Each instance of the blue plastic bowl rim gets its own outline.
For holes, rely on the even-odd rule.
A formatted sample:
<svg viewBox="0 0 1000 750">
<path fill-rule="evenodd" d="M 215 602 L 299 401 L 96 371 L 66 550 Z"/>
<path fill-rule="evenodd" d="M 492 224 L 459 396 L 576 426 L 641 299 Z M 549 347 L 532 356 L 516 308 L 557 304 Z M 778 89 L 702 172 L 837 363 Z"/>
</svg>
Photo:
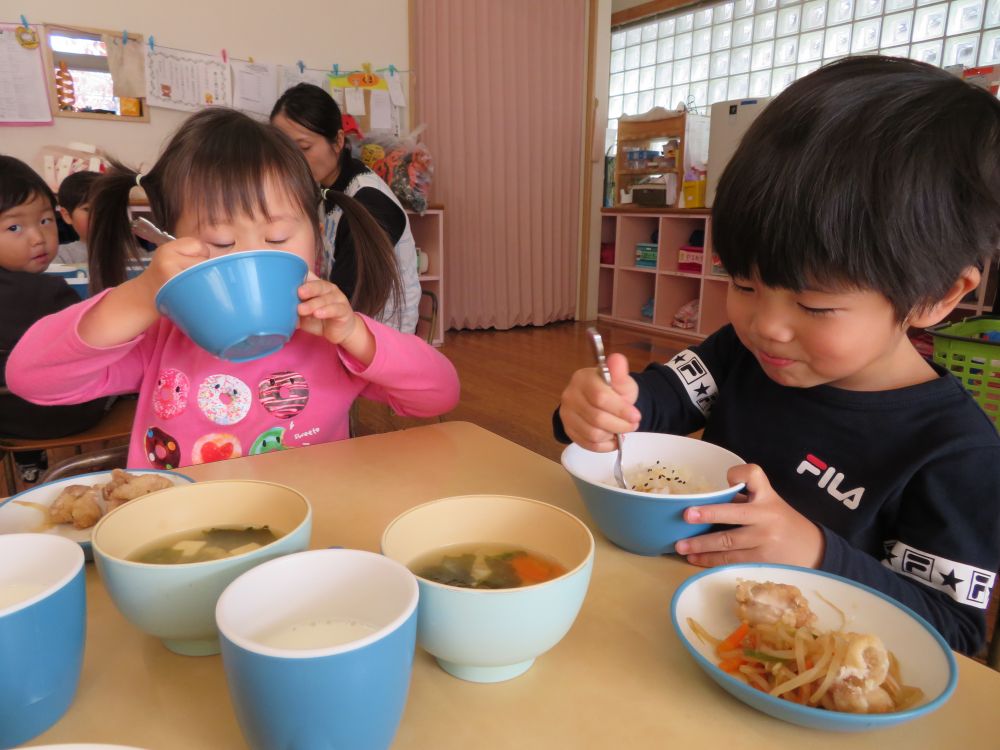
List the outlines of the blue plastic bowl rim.
<svg viewBox="0 0 1000 750">
<path fill-rule="evenodd" d="M 385 537 L 392 526 L 398 521 L 416 511 L 440 502 L 467 498 L 490 497 L 521 501 L 547 507 L 559 511 L 578 523 L 588 536 L 589 547 L 587 555 L 579 564 L 556 577 L 540 583 L 517 587 L 498 589 L 476 589 L 437 582 L 414 574 L 419 585 L 434 589 L 458 592 L 474 597 L 488 596 L 497 599 L 529 591 L 536 591 L 545 587 L 552 588 L 577 574 L 588 566 L 592 566 L 596 556 L 596 542 L 593 534 L 585 522 L 573 513 L 558 506 L 538 500 L 521 496 L 483 493 L 450 496 L 434 499 L 411 507 L 393 518 L 383 531 L 379 547 L 381 554 L 385 555 L 384 546 Z"/>
<path fill-rule="evenodd" d="M 311 534 L 313 515 L 312 506 L 304 494 L 292 487 L 274 482 L 250 479 L 233 479 L 205 480 L 197 484 L 245 482 L 271 485 L 291 490 L 297 494 L 304 503 L 306 511 L 305 515 L 299 523 L 284 535 L 256 549 L 236 555 L 217 559 L 171 565 L 165 565 L 153 563 L 144 563 L 108 554 L 102 551 L 100 553 L 103 558 L 111 560 L 123 567 L 128 568 L 163 570 L 171 568 L 177 569 L 182 565 L 187 569 L 197 569 L 209 567 L 222 567 L 229 562 L 271 547 L 297 532 L 304 527 L 308 527 L 310 538 Z M 97 528 L 109 514 L 105 513 L 98 521 L 93 528 Z M 129 502 L 136 502 L 157 493 L 149 493 Z M 92 544 L 95 560 L 97 556 L 98 548 Z"/>
<path fill-rule="evenodd" d="M 703 669 L 738 690 L 748 689 L 747 684 L 728 674 L 703 656 L 684 636 L 677 619 L 677 603 L 684 591 L 699 580 L 723 569 L 778 569 L 799 571 L 839 581 L 877 596 L 911 617 L 929 633 L 945 654 L 948 663 L 949 677 L 944 690 L 934 700 L 901 711 L 877 714 L 856 714 L 804 706 L 761 692 L 758 697 L 774 707 L 804 720 L 830 720 L 831 716 L 835 716 L 846 725 L 869 728 L 896 724 L 937 710 L 950 698 L 957 685 L 957 664 L 953 652 L 944 639 L 928 621 L 905 605 L 877 590 L 866 585 L 829 572 L 791 565 L 758 563 L 737 563 L 708 569 L 689 578 L 677 589 L 671 599 L 671 621 L 678 638 Z"/>
<path fill-rule="evenodd" d="M 257 656 L 288 660 L 300 660 L 324 658 L 354 652 L 389 637 L 405 626 L 416 613 L 419 605 L 420 591 L 417 578 L 406 566 L 382 554 L 362 549 L 336 547 L 323 549 L 307 549 L 270 559 L 245 572 L 232 581 L 220 595 L 213 611 L 220 638 L 227 641 L 236 647 Z M 237 580 L 257 569 L 290 564 L 288 560 L 294 560 L 305 555 L 316 557 L 317 553 L 330 558 L 332 551 L 334 559 L 345 554 L 361 555 L 370 559 L 380 559 L 388 562 L 409 574 L 412 585 L 409 598 L 403 611 L 390 622 L 364 637 L 333 646 L 305 649 L 280 649 L 253 642 L 241 635 L 226 634 L 218 624 L 218 611 L 229 590 Z"/>
<path fill-rule="evenodd" d="M 565 453 L 569 446 L 560 453 L 560 462 L 566 472 L 577 480 L 598 488 L 606 488 L 612 491 L 652 503 L 661 504 L 675 504 L 687 506 L 695 504 L 700 501 L 709 501 L 720 496 L 745 490 L 745 482 L 740 482 L 731 486 L 710 492 L 679 495 L 666 495 L 655 493 L 646 493 L 636 490 L 625 489 L 601 482 L 597 482 L 581 476 L 569 468 L 564 460 Z"/>
<path fill-rule="evenodd" d="M 157 292 L 155 302 L 158 307 L 161 303 L 161 296 L 168 292 L 172 286 L 177 286 L 197 270 L 203 270 L 207 268 L 241 260 L 248 256 L 254 256 L 258 257 L 265 256 L 283 259 L 296 259 L 303 267 L 303 276 L 308 272 L 308 264 L 303 258 L 290 252 L 274 250 L 261 249 L 259 250 L 246 250 L 229 253 L 211 258 L 184 269 L 164 283 Z"/>
</svg>

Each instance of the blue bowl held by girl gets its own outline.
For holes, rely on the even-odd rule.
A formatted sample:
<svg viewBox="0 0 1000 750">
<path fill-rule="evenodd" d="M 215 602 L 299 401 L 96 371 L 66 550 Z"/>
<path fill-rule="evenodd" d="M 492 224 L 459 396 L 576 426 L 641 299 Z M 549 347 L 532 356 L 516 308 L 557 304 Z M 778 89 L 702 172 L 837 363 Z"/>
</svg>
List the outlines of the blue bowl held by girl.
<svg viewBox="0 0 1000 750">
<path fill-rule="evenodd" d="M 62 717 L 74 699 L 82 666 L 86 625 L 85 610 L 84 553 L 77 543 L 61 537 L 41 534 L 0 534 L 0 748 L 16 747 L 46 730 Z"/>
<path fill-rule="evenodd" d="M 302 552 L 269 561 L 238 577 L 220 596 L 216 610 L 225 673 L 236 715 L 248 743 L 253 750 L 337 748 L 356 750 L 383 750 L 391 744 L 406 704 L 416 640 L 418 589 L 415 577 L 402 565 L 372 552 L 346 549 L 327 549 Z"/>
<path fill-rule="evenodd" d="M 235 362 L 243 362 L 261 358 L 281 349 L 294 333 L 298 321 L 297 306 L 299 302 L 297 290 L 306 279 L 308 268 L 306 261 L 293 253 L 270 250 L 248 250 L 215 257 L 184 270 L 165 283 L 156 295 L 156 308 L 171 320 L 199 346 L 217 357 Z"/>
</svg>

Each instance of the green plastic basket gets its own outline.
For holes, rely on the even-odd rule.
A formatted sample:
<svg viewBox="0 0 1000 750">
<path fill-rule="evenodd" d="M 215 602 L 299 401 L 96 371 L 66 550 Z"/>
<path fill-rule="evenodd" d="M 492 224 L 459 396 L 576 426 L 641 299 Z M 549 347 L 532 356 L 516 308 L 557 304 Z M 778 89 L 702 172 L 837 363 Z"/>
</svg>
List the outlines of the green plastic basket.
<svg viewBox="0 0 1000 750">
<path fill-rule="evenodd" d="M 926 329 L 932 334 L 934 342 L 934 361 L 958 377 L 995 426 L 1000 427 L 1000 341 L 988 341 L 983 336 L 991 332 L 1000 332 L 1000 316 L 987 315 L 969 318 L 957 323 L 945 323 Z"/>
</svg>

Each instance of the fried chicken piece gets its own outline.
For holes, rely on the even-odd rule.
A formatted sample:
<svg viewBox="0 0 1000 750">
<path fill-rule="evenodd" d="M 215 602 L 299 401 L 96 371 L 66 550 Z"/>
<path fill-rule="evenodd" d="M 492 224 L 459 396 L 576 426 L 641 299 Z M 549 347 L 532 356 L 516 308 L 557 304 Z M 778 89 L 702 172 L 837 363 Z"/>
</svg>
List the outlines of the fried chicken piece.
<svg viewBox="0 0 1000 750">
<path fill-rule="evenodd" d="M 121 469 L 116 468 L 112 470 L 109 480 L 100 486 L 105 502 L 109 502 L 112 498 L 112 493 L 122 486 L 126 484 L 134 477 Z"/>
<path fill-rule="evenodd" d="M 76 498 L 73 503 L 71 512 L 72 518 L 72 522 L 75 528 L 82 529 L 88 528 L 96 524 L 103 514 L 102 510 L 98 501 L 98 488 L 88 488 L 88 491 Z"/>
<path fill-rule="evenodd" d="M 172 481 L 158 474 L 141 474 L 139 475 L 128 475 L 128 480 L 124 483 L 119 485 L 110 492 L 105 491 L 105 497 L 107 501 L 109 511 L 128 501 L 152 492 L 172 486 Z"/>
<path fill-rule="evenodd" d="M 753 625 L 783 623 L 792 627 L 803 627 L 815 623 L 816 617 L 809 607 L 808 602 L 797 587 L 791 585 L 768 582 L 741 581 L 737 583 L 736 597 L 737 601 L 736 613 L 740 619 Z"/>
<path fill-rule="evenodd" d="M 73 523 L 72 511 L 75 501 L 93 488 L 85 485 L 69 485 L 63 489 L 49 508 L 49 519 L 54 523 Z"/>
<path fill-rule="evenodd" d="M 881 687 L 888 675 L 890 662 L 888 652 L 878 636 L 847 633 L 846 637 L 848 641 L 843 663 L 830 690 L 836 710 L 855 713 L 880 713 L 893 710 L 893 701 L 887 692 Z"/>
</svg>

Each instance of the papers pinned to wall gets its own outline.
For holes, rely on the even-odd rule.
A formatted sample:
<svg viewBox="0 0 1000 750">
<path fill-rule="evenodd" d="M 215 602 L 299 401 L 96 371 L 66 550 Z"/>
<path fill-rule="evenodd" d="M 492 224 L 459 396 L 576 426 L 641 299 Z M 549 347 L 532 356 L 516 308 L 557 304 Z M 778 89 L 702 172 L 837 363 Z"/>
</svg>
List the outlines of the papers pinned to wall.
<svg viewBox="0 0 1000 750">
<path fill-rule="evenodd" d="M 237 109 L 268 117 L 277 98 L 278 70 L 275 64 L 243 62 L 233 60 L 231 64 L 233 83 L 233 106 Z"/>
<path fill-rule="evenodd" d="M 139 43 L 123 44 L 121 35 L 113 35 L 103 34 L 102 38 L 107 52 L 109 70 L 112 76 L 114 96 L 122 98 L 140 98 L 146 96 L 145 61 L 143 45 Z"/>
<path fill-rule="evenodd" d="M 281 65 L 279 78 L 280 84 L 280 89 L 282 93 L 288 89 L 300 83 L 306 83 L 315 85 L 328 91 L 328 76 L 326 72 L 305 68 L 300 72 L 298 66 L 289 66 Z"/>
<path fill-rule="evenodd" d="M 210 105 L 232 106 L 232 93 L 229 64 L 218 56 L 157 47 L 147 54 L 147 103 L 152 106 L 188 111 L 194 111 Z"/>
<path fill-rule="evenodd" d="M 0 24 L 0 125 L 37 125 L 52 124 L 53 121 L 41 48 L 38 42 L 39 29 L 31 27 L 27 30 L 23 27 L 10 24 Z M 35 40 L 31 47 L 31 37 Z"/>
</svg>

